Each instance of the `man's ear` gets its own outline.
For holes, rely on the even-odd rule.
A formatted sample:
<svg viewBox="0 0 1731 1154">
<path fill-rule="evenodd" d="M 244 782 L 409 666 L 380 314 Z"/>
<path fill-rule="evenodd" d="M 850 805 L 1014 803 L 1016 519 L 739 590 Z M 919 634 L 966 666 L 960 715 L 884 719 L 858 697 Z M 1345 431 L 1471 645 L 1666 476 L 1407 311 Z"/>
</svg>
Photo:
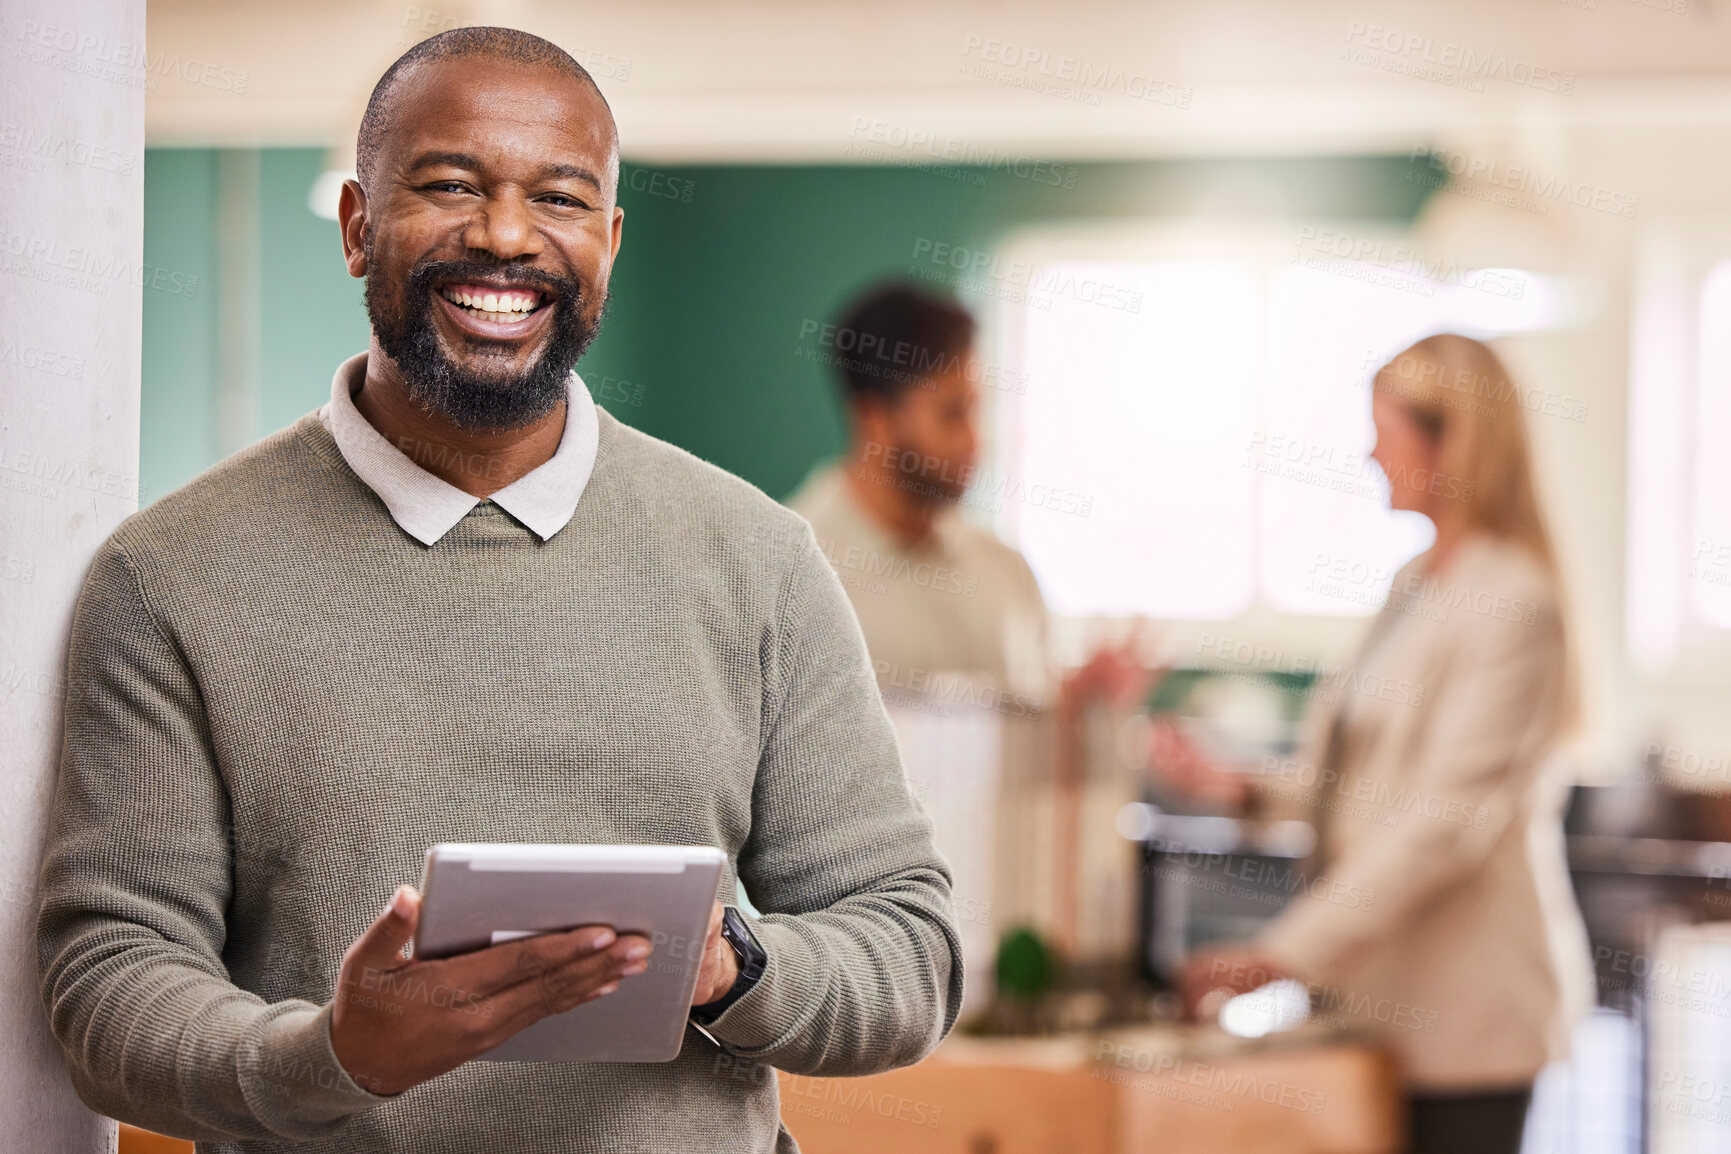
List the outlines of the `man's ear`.
<svg viewBox="0 0 1731 1154">
<path fill-rule="evenodd" d="M 892 404 L 882 399 L 868 394 L 853 399 L 847 404 L 855 449 L 864 459 L 881 458 L 894 429 Z"/>
<path fill-rule="evenodd" d="M 344 181 L 339 197 L 338 218 L 345 260 L 349 274 L 356 278 L 365 277 L 367 270 L 365 250 L 366 210 L 366 194 L 357 181 L 350 179 Z"/>
</svg>

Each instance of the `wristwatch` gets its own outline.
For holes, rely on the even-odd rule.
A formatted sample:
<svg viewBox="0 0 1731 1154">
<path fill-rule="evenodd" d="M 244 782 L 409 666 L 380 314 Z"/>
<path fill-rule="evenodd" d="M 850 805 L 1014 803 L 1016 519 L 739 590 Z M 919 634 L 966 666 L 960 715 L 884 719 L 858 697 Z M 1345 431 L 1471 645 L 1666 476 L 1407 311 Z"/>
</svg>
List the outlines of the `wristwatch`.
<svg viewBox="0 0 1731 1154">
<path fill-rule="evenodd" d="M 733 906 L 724 908 L 720 937 L 734 950 L 738 964 L 738 976 L 726 993 L 717 999 L 691 1008 L 690 1019 L 705 1036 L 715 1040 L 703 1027 L 712 1023 L 753 988 L 765 972 L 768 960 L 767 954 L 751 932 L 745 920 Z"/>
</svg>

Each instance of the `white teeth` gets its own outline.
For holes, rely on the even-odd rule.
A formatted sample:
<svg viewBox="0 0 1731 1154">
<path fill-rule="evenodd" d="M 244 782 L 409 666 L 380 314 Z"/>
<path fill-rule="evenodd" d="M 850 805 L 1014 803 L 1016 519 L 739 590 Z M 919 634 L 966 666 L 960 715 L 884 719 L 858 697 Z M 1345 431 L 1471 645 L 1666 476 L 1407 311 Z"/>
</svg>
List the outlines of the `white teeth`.
<svg viewBox="0 0 1731 1154">
<path fill-rule="evenodd" d="M 485 319 L 496 322 L 512 322 L 520 320 L 535 310 L 539 301 L 538 296 L 513 293 L 492 293 L 476 294 L 454 289 L 447 289 L 442 293 L 448 300 L 479 313 Z"/>
</svg>

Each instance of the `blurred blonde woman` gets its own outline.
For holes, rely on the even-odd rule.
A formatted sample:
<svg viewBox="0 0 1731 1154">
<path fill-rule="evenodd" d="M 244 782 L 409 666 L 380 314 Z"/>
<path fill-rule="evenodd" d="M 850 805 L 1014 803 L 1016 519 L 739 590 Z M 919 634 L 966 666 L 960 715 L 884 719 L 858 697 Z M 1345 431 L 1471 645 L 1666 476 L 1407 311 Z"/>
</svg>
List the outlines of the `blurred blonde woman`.
<svg viewBox="0 0 1731 1154">
<path fill-rule="evenodd" d="M 1319 836 L 1315 862 L 1290 904 L 1252 944 L 1190 959 L 1183 980 L 1193 1007 L 1288 976 L 1308 985 L 1314 1013 L 1378 1032 L 1399 1056 L 1409 1093 L 1412 1151 L 1517 1152 L 1535 1075 L 1565 1053 L 1572 1020 L 1591 1003 L 1591 979 L 1585 934 L 1570 890 L 1560 816 L 1568 784 L 1551 754 L 1576 717 L 1576 690 L 1556 556 L 1536 495 L 1520 393 L 1493 350 L 1473 339 L 1447 334 L 1426 338 L 1389 361 L 1373 380 L 1374 457 L 1389 479 L 1391 506 L 1424 514 L 1436 527 L 1435 545 L 1402 569 L 1333 699 L 1313 710 L 1299 759 L 1262 779 L 1263 789 L 1317 783 L 1312 812 Z"/>
</svg>

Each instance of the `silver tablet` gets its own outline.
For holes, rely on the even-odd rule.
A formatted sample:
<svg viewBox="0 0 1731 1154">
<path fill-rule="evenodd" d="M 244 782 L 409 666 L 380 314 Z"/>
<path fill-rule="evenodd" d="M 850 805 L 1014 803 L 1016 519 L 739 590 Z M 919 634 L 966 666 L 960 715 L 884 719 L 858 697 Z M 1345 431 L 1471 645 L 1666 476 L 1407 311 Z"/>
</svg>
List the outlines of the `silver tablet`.
<svg viewBox="0 0 1731 1154">
<path fill-rule="evenodd" d="M 494 1061 L 582 1061 L 659 1062 L 673 1060 L 680 1051 L 724 860 L 723 851 L 708 847 L 444 843 L 427 850 L 422 886 L 423 902 L 414 946 L 416 957 L 437 958 L 463 953 L 515 938 L 594 924 L 649 936 L 655 948 L 646 971 L 623 979 L 614 993 L 534 1024 L 479 1059 Z"/>
</svg>

